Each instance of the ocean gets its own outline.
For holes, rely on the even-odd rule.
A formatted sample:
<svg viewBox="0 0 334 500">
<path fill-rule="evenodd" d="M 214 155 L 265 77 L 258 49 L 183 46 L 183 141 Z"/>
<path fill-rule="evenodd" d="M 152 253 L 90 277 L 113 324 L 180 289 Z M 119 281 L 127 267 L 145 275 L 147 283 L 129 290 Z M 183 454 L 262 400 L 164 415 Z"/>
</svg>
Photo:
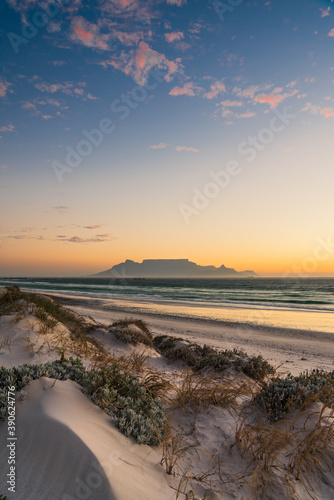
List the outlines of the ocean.
<svg viewBox="0 0 334 500">
<path fill-rule="evenodd" d="M 0 282 L 0 286 L 18 285 L 22 289 L 74 296 L 109 300 L 113 303 L 131 303 L 134 308 L 159 313 L 208 318 L 219 321 L 268 325 L 286 328 L 313 330 L 334 333 L 334 278 L 249 278 L 227 279 L 170 279 L 86 278 L 2 278 Z"/>
</svg>

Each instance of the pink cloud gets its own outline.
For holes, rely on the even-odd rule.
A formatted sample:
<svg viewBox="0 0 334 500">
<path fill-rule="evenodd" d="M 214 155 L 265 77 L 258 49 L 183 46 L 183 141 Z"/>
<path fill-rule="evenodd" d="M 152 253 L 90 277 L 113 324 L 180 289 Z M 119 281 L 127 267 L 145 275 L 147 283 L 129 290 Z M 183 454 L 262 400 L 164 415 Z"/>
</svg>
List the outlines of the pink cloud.
<svg viewBox="0 0 334 500">
<path fill-rule="evenodd" d="M 11 84 L 5 80 L 1 79 L 0 80 L 0 95 L 1 97 L 5 97 Z"/>
<path fill-rule="evenodd" d="M 271 108 L 273 108 L 277 106 L 284 98 L 282 96 L 270 95 L 260 94 L 262 95 L 258 95 L 255 99 L 256 102 L 261 103 L 265 103 L 269 104 Z"/>
<path fill-rule="evenodd" d="M 169 95 L 176 96 L 185 95 L 190 96 L 194 96 L 196 95 L 194 91 L 194 83 L 190 82 L 188 82 L 181 87 L 175 86 L 169 93 Z"/>
<path fill-rule="evenodd" d="M 221 101 L 220 105 L 221 104 L 224 107 L 241 107 L 243 105 L 242 101 L 238 101 L 224 100 L 226 101 Z"/>
<path fill-rule="evenodd" d="M 42 115 L 42 118 L 46 120 L 50 119 L 53 117 L 50 115 Z"/>
<path fill-rule="evenodd" d="M 178 41 L 184 38 L 184 34 L 181 32 L 173 32 L 169 33 L 165 33 L 165 39 L 170 43 L 175 42 L 173 41 Z"/>
<path fill-rule="evenodd" d="M 320 114 L 325 116 L 326 118 L 333 117 L 334 117 L 334 108 L 330 108 L 326 107 L 328 108 L 324 108 L 320 110 Z"/>
<path fill-rule="evenodd" d="M 330 15 L 330 8 L 331 10 L 330 6 L 326 9 L 320 9 L 321 13 L 321 16 L 322 18 Z"/>
<path fill-rule="evenodd" d="M 70 39 L 75 42 L 83 45 L 87 47 L 96 48 L 102 50 L 109 50 L 108 40 L 110 39 L 112 35 L 111 33 L 105 34 L 101 34 L 98 26 L 94 24 L 89 22 L 81 16 L 73 17 L 72 24 L 72 34 L 70 35 Z"/>
<path fill-rule="evenodd" d="M 192 147 L 181 146 L 177 146 L 176 149 L 176 151 L 180 152 L 184 151 L 188 152 L 192 152 L 196 153 L 200 151 L 199 150 Z"/>
<path fill-rule="evenodd" d="M 233 89 L 233 93 L 237 94 L 240 97 L 244 97 L 253 99 L 256 93 L 261 91 L 265 91 L 272 87 L 272 83 L 270 86 L 270 84 L 268 85 L 261 86 L 257 85 L 253 85 L 248 87 L 244 89 L 239 89 L 241 88 L 235 87 Z"/>
<path fill-rule="evenodd" d="M 274 90 L 272 94 L 261 94 L 257 95 L 254 99 L 255 102 L 260 103 L 264 103 L 269 104 L 271 108 L 272 108 L 276 107 L 279 103 L 286 99 L 286 98 L 294 96 L 298 91 L 297 89 L 293 90 L 288 93 L 280 94 L 279 92 L 283 89 L 279 88 L 278 88 Z"/>
<path fill-rule="evenodd" d="M 252 112 L 248 112 L 246 113 L 238 114 L 234 115 L 238 118 L 250 118 L 256 116 L 256 113 Z"/>
<path fill-rule="evenodd" d="M 150 48 L 148 44 L 144 42 L 140 42 L 138 48 L 128 53 L 123 51 L 118 57 L 114 57 L 107 61 L 101 63 L 104 67 L 111 66 L 134 78 L 137 84 L 142 85 L 146 83 L 149 71 L 156 67 L 163 69 L 167 69 L 167 73 L 165 76 L 165 81 L 170 81 L 176 72 L 182 67 L 180 58 L 178 58 L 174 61 L 168 60 L 165 55 L 158 52 Z"/>
<path fill-rule="evenodd" d="M 220 93 L 226 92 L 226 88 L 224 84 L 222 82 L 218 81 L 215 82 L 215 83 L 210 86 L 210 91 L 204 94 L 203 97 L 208 99 L 212 99 L 217 97 Z"/>
<path fill-rule="evenodd" d="M 334 28 L 332 28 L 330 32 L 328 34 L 329 37 L 334 37 Z"/>
<path fill-rule="evenodd" d="M 187 0 L 167 0 L 167 3 L 171 5 L 175 5 L 179 7 L 180 7 L 186 3 L 187 3 Z"/>
<path fill-rule="evenodd" d="M 8 126 L 4 126 L 0 127 L 0 132 L 13 132 L 15 128 L 13 124 L 9 124 Z"/>
<path fill-rule="evenodd" d="M 77 34 L 79 39 L 85 43 L 86 42 L 91 41 L 94 39 L 94 35 L 91 32 L 87 31 L 86 31 L 79 26 L 78 25 L 75 29 L 75 33 Z"/>
</svg>

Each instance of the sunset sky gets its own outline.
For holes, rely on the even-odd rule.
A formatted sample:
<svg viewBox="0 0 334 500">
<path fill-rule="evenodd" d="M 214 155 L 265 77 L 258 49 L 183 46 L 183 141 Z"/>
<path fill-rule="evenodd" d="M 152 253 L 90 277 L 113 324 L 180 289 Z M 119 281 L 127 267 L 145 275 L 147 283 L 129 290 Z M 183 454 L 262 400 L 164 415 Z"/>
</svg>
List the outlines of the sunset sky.
<svg viewBox="0 0 334 500">
<path fill-rule="evenodd" d="M 158 0 L 105 0 L 86 2 L 79 0 L 40 1 L 30 0 L 2 0 L 0 8 L 1 56 L 0 85 L 0 186 L 1 208 L 0 247 L 0 276 L 80 276 L 102 271 L 126 259 L 187 258 L 201 265 L 225 265 L 239 270 L 250 269 L 264 276 L 292 273 L 334 276 L 334 179 L 333 158 L 334 100 L 334 6 L 331 1 L 299 0 L 248 1 Z"/>
</svg>

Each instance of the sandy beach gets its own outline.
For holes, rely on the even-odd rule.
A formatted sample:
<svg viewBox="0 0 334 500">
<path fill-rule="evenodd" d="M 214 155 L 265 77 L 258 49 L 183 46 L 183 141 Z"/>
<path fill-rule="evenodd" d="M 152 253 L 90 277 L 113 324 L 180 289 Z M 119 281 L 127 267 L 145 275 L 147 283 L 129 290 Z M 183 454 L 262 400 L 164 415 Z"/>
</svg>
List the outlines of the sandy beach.
<svg viewBox="0 0 334 500">
<path fill-rule="evenodd" d="M 91 316 L 99 322 L 107 324 L 125 317 L 134 317 L 146 321 L 154 335 L 169 335 L 184 338 L 200 344 L 206 344 L 219 349 L 227 349 L 240 348 L 251 354 L 260 354 L 276 366 L 280 366 L 280 373 L 290 372 L 295 375 L 305 370 L 319 369 L 334 370 L 334 334 L 316 331 L 277 328 L 260 325 L 250 325 L 198 318 L 185 318 L 177 314 L 177 306 L 168 314 L 158 314 L 149 311 L 135 302 L 128 300 L 89 299 L 53 294 L 61 303 L 72 308 L 80 314 Z"/>
<path fill-rule="evenodd" d="M 254 358 L 260 355 L 277 369 L 276 376 L 284 377 L 288 372 L 297 375 L 305 370 L 321 369 L 333 371 L 333 338 L 330 334 L 239 325 L 138 311 L 131 303 L 58 296 L 59 306 L 45 296 L 43 307 L 53 306 L 54 313 L 42 314 L 39 296 L 15 292 L 18 298 L 9 297 L 11 312 L 0 316 L 0 333 L 2 382 L 9 373 L 14 387 L 3 383 L 1 396 L 2 412 L 8 391 L 15 389 L 15 411 L 8 406 L 8 416 L 0 424 L 0 441 L 1 491 L 8 499 L 69 500 L 86 498 L 92 500 L 258 500 L 289 500 L 292 492 L 298 500 L 331 500 L 333 496 L 333 410 L 326 408 L 316 399 L 311 399 L 308 405 L 289 414 L 289 420 L 273 421 L 254 402 L 254 396 L 266 387 L 267 375 L 246 375 L 246 371 L 234 371 L 234 360 L 227 371 L 218 372 L 206 369 L 196 373 L 184 359 L 173 359 L 153 345 L 151 339 L 163 337 L 178 348 L 187 349 L 192 345 L 214 347 L 218 353 L 240 348 Z M 153 444 L 135 437 L 150 425 L 150 420 L 142 420 L 136 432 L 134 423 L 138 417 L 130 405 L 121 419 L 117 419 L 116 395 L 112 395 L 113 406 L 108 406 L 109 389 L 105 385 L 100 398 L 95 397 L 101 389 L 87 390 L 87 376 L 96 377 L 100 370 L 117 363 L 126 374 L 126 388 L 119 406 L 136 403 L 130 396 L 132 376 L 142 384 L 138 398 L 155 390 L 168 425 Z M 304 460 L 304 449 L 316 428 L 320 432 L 311 451 L 317 461 Z M 87 336 L 73 334 L 75 325 L 87 329 Z M 15 434 L 9 436 L 9 417 L 15 420 Z M 8 477 L 9 453 L 16 466 Z M 69 356 L 80 358 L 80 367 L 67 360 Z M 131 341 L 133 334 L 143 340 Z M 29 362 L 35 369 L 21 366 Z M 16 485 L 11 489 L 6 477 Z M 51 323 L 52 314 L 59 320 Z M 304 471 L 300 480 L 297 471 Z M 158 428 L 153 426 L 153 437 Z"/>
</svg>

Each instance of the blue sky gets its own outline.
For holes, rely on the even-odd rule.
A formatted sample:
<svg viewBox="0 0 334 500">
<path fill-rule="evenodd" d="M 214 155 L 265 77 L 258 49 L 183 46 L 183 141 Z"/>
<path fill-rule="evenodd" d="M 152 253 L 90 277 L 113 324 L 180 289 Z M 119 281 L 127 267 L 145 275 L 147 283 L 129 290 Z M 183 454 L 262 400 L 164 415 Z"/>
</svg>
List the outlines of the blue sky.
<svg viewBox="0 0 334 500">
<path fill-rule="evenodd" d="M 2 212 L 7 214 L 1 228 L 2 275 L 78 273 L 101 270 L 127 258 L 189 258 L 201 264 L 215 264 L 256 270 L 265 274 L 281 273 L 313 255 L 318 239 L 330 237 L 332 229 L 332 125 L 334 118 L 334 26 L 331 2 L 305 0 L 204 2 L 193 0 L 104 0 L 86 3 L 79 0 L 52 2 L 6 0 L 1 3 L 0 144 L 0 187 Z M 238 162 L 240 172 L 232 174 L 226 186 L 217 185 L 211 198 L 206 195 L 212 172 L 222 171 L 231 160 Z M 278 113 L 293 116 L 278 132 L 269 127 Z M 313 271 L 328 274 L 334 270 L 332 254 Z M 253 136 L 258 138 L 252 155 L 243 152 Z M 202 203 L 199 209 L 197 195 L 199 191 Z"/>
</svg>

